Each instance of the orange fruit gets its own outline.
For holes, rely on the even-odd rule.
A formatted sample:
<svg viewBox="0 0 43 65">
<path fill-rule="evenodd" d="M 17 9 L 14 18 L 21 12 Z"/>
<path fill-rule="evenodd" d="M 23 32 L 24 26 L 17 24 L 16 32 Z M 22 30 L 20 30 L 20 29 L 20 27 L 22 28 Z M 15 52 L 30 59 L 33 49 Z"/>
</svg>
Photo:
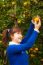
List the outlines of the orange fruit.
<svg viewBox="0 0 43 65">
<path fill-rule="evenodd" d="M 39 21 L 39 18 L 37 17 L 33 20 L 38 21 Z"/>
<path fill-rule="evenodd" d="M 37 16 L 33 18 L 34 23 L 36 21 L 38 23 L 40 18 L 41 17 Z"/>
</svg>

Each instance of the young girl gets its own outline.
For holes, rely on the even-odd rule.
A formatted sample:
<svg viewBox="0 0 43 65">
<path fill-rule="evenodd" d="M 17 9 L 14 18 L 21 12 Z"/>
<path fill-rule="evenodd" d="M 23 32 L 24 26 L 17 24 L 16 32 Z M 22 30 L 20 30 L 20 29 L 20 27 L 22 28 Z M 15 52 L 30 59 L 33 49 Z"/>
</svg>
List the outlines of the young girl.
<svg viewBox="0 0 43 65">
<path fill-rule="evenodd" d="M 23 38 L 20 28 L 15 27 L 14 29 L 7 29 L 6 32 L 5 36 L 3 37 L 3 41 L 4 43 L 9 42 L 8 47 L 7 47 L 7 52 L 6 52 L 7 53 L 7 57 L 9 62 L 9 65 L 29 65 L 29 61 L 28 60 L 29 60 L 29 55 L 26 53 L 26 50 L 29 50 L 33 45 L 35 43 L 35 41 L 37 38 L 38 37 L 39 29 L 41 25 L 41 21 L 39 20 L 39 22 L 37 23 L 32 21 L 30 25 L 30 27 L 25 37 Z M 33 23 L 35 23 L 33 24 Z M 22 38 L 23 38 L 23 39 Z"/>
</svg>

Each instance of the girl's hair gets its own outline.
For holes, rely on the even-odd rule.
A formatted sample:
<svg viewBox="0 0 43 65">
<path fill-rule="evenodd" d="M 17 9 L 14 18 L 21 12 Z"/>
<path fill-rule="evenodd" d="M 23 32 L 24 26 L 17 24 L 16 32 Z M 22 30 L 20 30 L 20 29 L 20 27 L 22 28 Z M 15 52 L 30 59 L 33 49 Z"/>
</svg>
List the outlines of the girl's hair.
<svg viewBox="0 0 43 65">
<path fill-rule="evenodd" d="M 17 32 L 21 32 L 22 34 L 22 30 L 18 27 L 15 27 L 11 29 L 7 29 L 2 32 L 3 38 L 2 36 L 2 41 L 5 46 L 7 45 L 10 40 L 11 42 L 11 38 L 10 35 L 12 35 Z"/>
</svg>

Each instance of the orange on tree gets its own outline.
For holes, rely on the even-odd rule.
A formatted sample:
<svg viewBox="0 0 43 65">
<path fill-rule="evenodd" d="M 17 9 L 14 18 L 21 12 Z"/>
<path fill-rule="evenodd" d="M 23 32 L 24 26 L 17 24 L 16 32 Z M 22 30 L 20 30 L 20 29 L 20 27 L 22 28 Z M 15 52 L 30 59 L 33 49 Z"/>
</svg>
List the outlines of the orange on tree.
<svg viewBox="0 0 43 65">
<path fill-rule="evenodd" d="M 36 16 L 34 17 L 33 18 L 34 23 L 36 21 L 38 24 L 40 17 L 39 16 Z"/>
</svg>

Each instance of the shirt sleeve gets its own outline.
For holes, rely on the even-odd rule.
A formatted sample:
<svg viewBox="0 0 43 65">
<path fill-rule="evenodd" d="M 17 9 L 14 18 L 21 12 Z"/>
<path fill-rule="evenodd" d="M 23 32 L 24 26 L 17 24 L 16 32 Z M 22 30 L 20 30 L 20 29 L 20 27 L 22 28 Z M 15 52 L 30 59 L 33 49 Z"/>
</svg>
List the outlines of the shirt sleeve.
<svg viewBox="0 0 43 65">
<path fill-rule="evenodd" d="M 25 36 L 22 40 L 20 44 L 22 44 L 26 42 L 30 37 L 34 29 L 34 25 L 31 21 L 30 26 Z"/>
<path fill-rule="evenodd" d="M 39 33 L 40 33 L 38 29 L 33 29 L 36 31 Z"/>
<path fill-rule="evenodd" d="M 17 53 L 22 51 L 27 50 L 31 48 L 35 42 L 36 38 L 37 40 L 38 32 L 37 31 L 33 31 L 32 35 L 31 36 L 28 40 L 27 43 L 18 45 L 10 45 L 8 49 L 8 51 L 10 54 L 13 53 Z"/>
</svg>

